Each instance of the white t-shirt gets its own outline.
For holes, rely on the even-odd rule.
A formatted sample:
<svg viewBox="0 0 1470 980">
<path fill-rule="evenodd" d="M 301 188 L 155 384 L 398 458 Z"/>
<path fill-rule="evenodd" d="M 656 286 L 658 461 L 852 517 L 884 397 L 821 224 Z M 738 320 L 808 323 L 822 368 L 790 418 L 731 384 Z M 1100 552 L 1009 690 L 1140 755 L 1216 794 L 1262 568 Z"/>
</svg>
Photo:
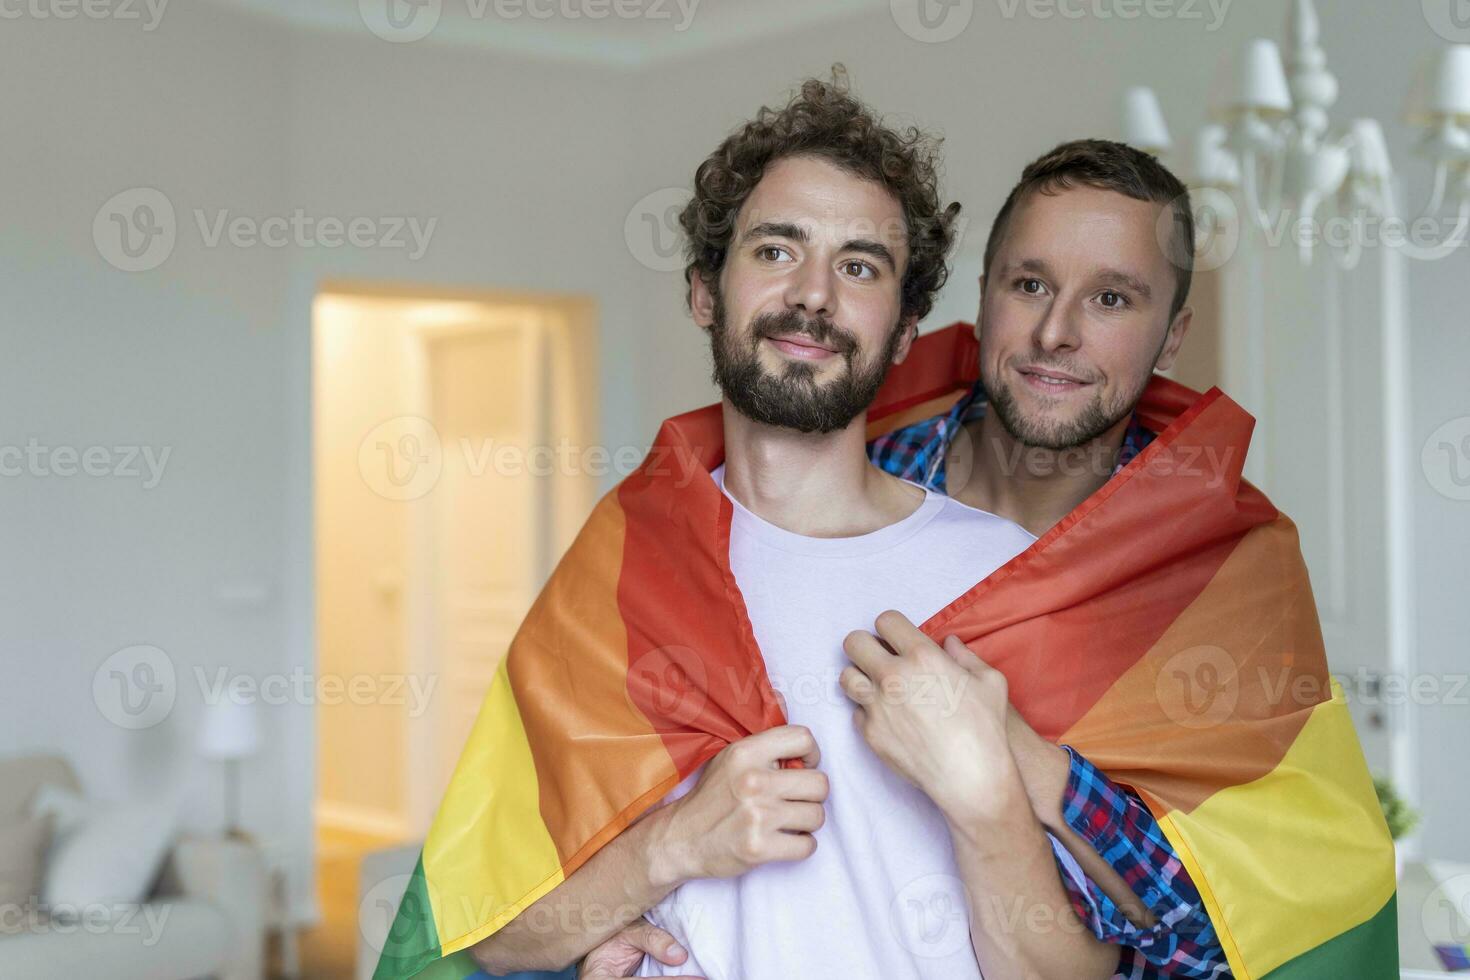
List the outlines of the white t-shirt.
<svg viewBox="0 0 1470 980">
<path fill-rule="evenodd" d="M 892 607 L 920 624 L 1036 540 L 1029 532 L 1012 522 L 926 490 L 925 500 L 909 517 L 869 534 L 843 538 L 809 538 L 777 528 L 735 502 L 729 557 L 774 687 L 785 696 L 790 721 L 812 729 L 831 788 L 815 853 L 804 861 L 768 863 L 736 878 L 694 880 L 681 886 L 646 915 L 677 938 L 691 954 L 683 965 L 665 967 L 646 955 L 637 976 L 698 975 L 714 980 L 787 980 L 792 977 L 963 980 L 980 976 L 969 934 L 966 900 L 945 820 L 932 800 L 884 766 L 851 723 L 854 707 L 837 682 L 848 661 L 840 644 L 852 629 L 873 629 L 876 615 Z M 666 795 L 670 801 L 694 788 L 703 766 Z M 951 705 L 959 692 L 935 688 L 929 694 Z M 723 467 L 713 474 L 723 488 Z"/>
</svg>

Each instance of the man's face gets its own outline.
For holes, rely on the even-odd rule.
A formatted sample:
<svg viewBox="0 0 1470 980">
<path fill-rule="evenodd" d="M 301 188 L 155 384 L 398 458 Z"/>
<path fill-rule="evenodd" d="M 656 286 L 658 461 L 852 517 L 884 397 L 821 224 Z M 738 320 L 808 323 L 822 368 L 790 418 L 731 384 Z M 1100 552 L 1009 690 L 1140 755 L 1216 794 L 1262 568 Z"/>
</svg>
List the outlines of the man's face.
<svg viewBox="0 0 1470 980">
<path fill-rule="evenodd" d="M 710 289 L 697 274 L 691 284 L 694 319 L 711 332 L 716 381 L 737 411 L 757 422 L 808 432 L 831 432 L 844 428 L 870 405 L 891 365 L 905 358 L 913 333 L 913 319 L 900 320 L 900 286 L 908 255 L 906 230 L 901 205 L 888 190 L 815 157 L 788 157 L 771 164 L 740 210 L 716 289 Z"/>
<path fill-rule="evenodd" d="M 983 284 L 979 331 L 982 381 L 1000 422 L 1022 444 L 1058 450 L 1082 445 L 1125 423 L 1155 370 L 1172 364 L 1191 317 L 1187 307 L 1171 318 L 1170 309 L 1177 279 L 1174 268 L 1154 232 L 1164 205 L 1135 200 L 1116 192 L 1078 185 L 1051 193 L 1033 193 L 1017 203 Z"/>
</svg>

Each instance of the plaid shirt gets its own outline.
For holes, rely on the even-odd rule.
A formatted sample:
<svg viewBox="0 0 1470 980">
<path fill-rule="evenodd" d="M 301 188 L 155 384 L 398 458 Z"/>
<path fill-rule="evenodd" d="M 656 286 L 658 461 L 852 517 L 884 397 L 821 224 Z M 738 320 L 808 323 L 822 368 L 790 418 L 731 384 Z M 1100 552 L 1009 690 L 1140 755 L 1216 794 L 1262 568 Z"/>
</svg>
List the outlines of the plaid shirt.
<svg viewBox="0 0 1470 980">
<path fill-rule="evenodd" d="M 1058 865 L 1075 911 L 1098 939 L 1121 946 L 1115 980 L 1154 980 L 1158 978 L 1230 978 L 1231 974 L 1222 948 L 1198 891 L 1150 811 L 1135 794 L 1112 781 L 1069 746 L 1064 746 L 1070 758 L 1070 773 L 1063 799 L 1063 816 L 1069 826 L 1109 862 L 1158 920 L 1152 929 L 1138 929 L 1089 878 L 1084 891 L 1065 872 L 1059 855 Z M 868 448 L 870 459 L 886 471 L 944 493 L 946 458 L 950 444 L 966 424 L 983 417 L 989 402 L 979 382 L 948 413 L 900 429 L 874 441 Z M 1155 437 L 1134 418 L 1127 428 L 1114 473 L 1124 467 Z"/>
</svg>

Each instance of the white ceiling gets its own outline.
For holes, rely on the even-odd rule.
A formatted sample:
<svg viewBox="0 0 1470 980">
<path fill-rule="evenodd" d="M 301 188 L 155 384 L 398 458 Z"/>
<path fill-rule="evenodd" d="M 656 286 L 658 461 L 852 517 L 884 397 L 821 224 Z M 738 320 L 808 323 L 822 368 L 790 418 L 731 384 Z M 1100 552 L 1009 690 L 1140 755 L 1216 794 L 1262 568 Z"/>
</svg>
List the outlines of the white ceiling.
<svg viewBox="0 0 1470 980">
<path fill-rule="evenodd" d="M 748 42 L 817 23 L 847 18 L 854 14 L 888 8 L 888 0 L 605 0 L 211 0 L 216 4 L 242 9 L 305 28 L 356 33 L 371 39 L 362 9 L 391 2 L 429 4 L 439 3 L 438 22 L 422 43 L 448 43 L 598 64 L 633 67 Z M 617 16 L 617 10 L 642 12 L 643 16 Z"/>
</svg>

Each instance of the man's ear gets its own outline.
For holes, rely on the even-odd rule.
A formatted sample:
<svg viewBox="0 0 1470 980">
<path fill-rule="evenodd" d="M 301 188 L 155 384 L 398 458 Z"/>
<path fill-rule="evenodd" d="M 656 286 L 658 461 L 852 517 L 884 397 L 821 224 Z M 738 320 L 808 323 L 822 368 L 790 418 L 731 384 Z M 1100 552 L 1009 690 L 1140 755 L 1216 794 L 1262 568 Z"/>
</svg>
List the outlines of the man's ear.
<svg viewBox="0 0 1470 980">
<path fill-rule="evenodd" d="M 1154 367 L 1156 371 L 1167 371 L 1173 364 L 1181 347 L 1192 321 L 1193 312 L 1191 307 L 1185 306 L 1176 313 L 1171 323 L 1159 356 Z"/>
<path fill-rule="evenodd" d="M 690 278 L 690 303 L 692 316 L 696 324 L 707 330 L 711 328 L 714 322 L 714 296 L 705 279 L 702 271 L 696 268 Z"/>
<path fill-rule="evenodd" d="M 900 321 L 900 329 L 903 335 L 896 349 L 893 364 L 902 363 L 907 357 L 916 338 L 918 317 L 911 314 Z"/>
</svg>

